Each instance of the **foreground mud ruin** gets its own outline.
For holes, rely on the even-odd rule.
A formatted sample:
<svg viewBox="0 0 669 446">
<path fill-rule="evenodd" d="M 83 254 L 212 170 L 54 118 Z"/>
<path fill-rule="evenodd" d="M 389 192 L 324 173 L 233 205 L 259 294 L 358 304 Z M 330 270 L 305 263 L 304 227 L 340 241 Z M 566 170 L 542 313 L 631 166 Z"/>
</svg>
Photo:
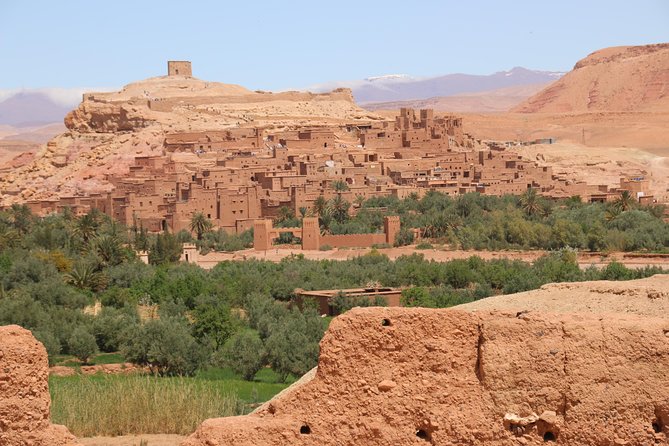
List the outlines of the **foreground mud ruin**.
<svg viewBox="0 0 669 446">
<path fill-rule="evenodd" d="M 48 387 L 48 362 L 46 350 L 32 335 L 29 331 L 15 325 L 0 327 L 0 446 L 73 446 L 79 444 L 64 426 L 52 425 L 50 421 L 50 397 Z"/>
<path fill-rule="evenodd" d="M 566 445 L 637 445 L 666 444 L 669 426 L 669 320 L 615 315 L 480 312 L 472 313 L 455 310 L 376 308 L 353 310 L 335 319 L 321 344 L 320 364 L 313 380 L 292 388 L 249 416 L 207 420 L 182 446 L 229 445 L 507 445 L 556 443 Z"/>
<path fill-rule="evenodd" d="M 579 446 L 620 446 L 668 444 L 669 428 L 669 275 L 658 275 L 647 279 L 625 282 L 589 282 L 545 285 L 541 290 L 487 299 L 455 309 L 357 308 L 333 320 L 321 344 L 319 367 L 250 415 L 207 420 L 181 445 L 188 446 L 353 445 L 522 445 L 555 444 Z M 46 351 L 28 331 L 16 326 L 0 327 L 0 446 L 66 446 L 79 444 L 64 427 L 50 424 Z"/>
</svg>

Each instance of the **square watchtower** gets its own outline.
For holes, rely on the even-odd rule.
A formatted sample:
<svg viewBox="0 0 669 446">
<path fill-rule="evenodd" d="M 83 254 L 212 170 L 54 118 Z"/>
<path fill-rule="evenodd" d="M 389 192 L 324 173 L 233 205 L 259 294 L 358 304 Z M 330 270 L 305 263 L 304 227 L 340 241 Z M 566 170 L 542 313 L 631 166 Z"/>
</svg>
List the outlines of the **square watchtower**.
<svg viewBox="0 0 669 446">
<path fill-rule="evenodd" d="M 192 69 L 190 61 L 168 61 L 168 76 L 183 76 L 192 77 Z"/>
</svg>

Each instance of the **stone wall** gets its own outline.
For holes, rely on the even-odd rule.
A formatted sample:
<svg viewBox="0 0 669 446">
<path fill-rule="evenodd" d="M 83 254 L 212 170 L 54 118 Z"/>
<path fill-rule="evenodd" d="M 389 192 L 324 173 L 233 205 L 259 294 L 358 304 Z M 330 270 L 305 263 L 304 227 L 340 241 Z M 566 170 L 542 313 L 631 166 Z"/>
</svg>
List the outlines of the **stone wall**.
<svg viewBox="0 0 669 446">
<path fill-rule="evenodd" d="M 333 248 L 352 247 L 369 247 L 373 245 L 382 244 L 386 243 L 386 235 L 382 233 L 377 234 L 356 234 L 334 235 L 323 235 L 320 239 L 321 246 L 328 245 Z"/>
</svg>

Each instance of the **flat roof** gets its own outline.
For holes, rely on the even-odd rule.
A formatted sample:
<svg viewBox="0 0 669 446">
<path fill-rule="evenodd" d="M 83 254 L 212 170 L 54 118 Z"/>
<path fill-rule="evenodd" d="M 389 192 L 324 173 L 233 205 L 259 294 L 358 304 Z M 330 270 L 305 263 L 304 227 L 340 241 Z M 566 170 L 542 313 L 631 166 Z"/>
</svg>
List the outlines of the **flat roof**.
<svg viewBox="0 0 669 446">
<path fill-rule="evenodd" d="M 364 288 L 342 289 L 320 290 L 307 291 L 299 289 L 294 291 L 297 295 L 307 297 L 333 297 L 342 292 L 347 297 L 369 296 L 372 295 L 380 296 L 400 293 L 404 288 L 380 287 L 377 288 Z"/>
</svg>

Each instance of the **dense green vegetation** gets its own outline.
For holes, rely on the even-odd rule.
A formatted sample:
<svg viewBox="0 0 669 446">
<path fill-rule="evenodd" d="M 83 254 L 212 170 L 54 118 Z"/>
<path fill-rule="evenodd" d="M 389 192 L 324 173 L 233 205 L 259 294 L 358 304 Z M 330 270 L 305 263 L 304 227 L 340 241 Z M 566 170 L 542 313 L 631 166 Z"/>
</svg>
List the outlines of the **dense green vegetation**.
<svg viewBox="0 0 669 446">
<path fill-rule="evenodd" d="M 473 194 L 453 199 L 431 192 L 422 200 L 378 198 L 357 203 L 361 208 L 356 217 L 334 218 L 328 230 L 340 232 L 379 229 L 385 214 L 400 214 L 406 226 L 423 227 L 425 234 L 460 247 L 538 247 L 559 249 L 533 263 L 504 260 L 483 261 L 479 257 L 442 263 L 426 261 L 419 253 L 392 261 L 375 250 L 365 256 L 345 261 L 312 261 L 296 255 L 277 263 L 255 260 L 221 263 L 208 272 L 192 264 L 177 263 L 182 241 L 195 241 L 208 250 L 220 243 L 244 245 L 253 235 L 229 236 L 210 230 L 210 225 L 196 214 L 191 225 L 196 238 L 187 233 L 152 235 L 139 228 L 125 228 L 96 212 L 76 217 L 69 212 L 35 219 L 26 208 L 18 205 L 0 213 L 0 324 L 17 323 L 33 331 L 46 347 L 53 362 L 61 354 L 74 355 L 84 362 L 97 358 L 96 352 L 119 352 L 126 360 L 149 367 L 158 375 L 194 376 L 211 366 L 224 367 L 249 380 L 270 365 L 281 382 L 304 373 L 316 364 L 319 343 L 328 322 L 308 306 L 301 309 L 291 305 L 295 289 L 342 289 L 371 284 L 408 287 L 403 296 L 404 305 L 445 307 L 497 294 L 530 290 L 549 282 L 638 278 L 661 272 L 656 267 L 632 271 L 615 262 L 603 269 L 579 269 L 573 247 L 610 248 L 620 242 L 624 248 L 662 250 L 667 246 L 669 234 L 657 208 L 634 208 L 632 203 L 609 206 L 598 204 L 583 205 L 573 199 L 557 205 L 530 194 L 522 197 L 486 197 Z M 341 311 L 367 302 L 349 302 L 337 295 L 332 304 Z M 138 310 L 158 308 L 158 318 L 140 319 Z M 147 265 L 137 259 L 134 251 L 148 249 L 151 264 Z M 99 301 L 103 309 L 96 317 L 83 309 Z M 612 209 L 617 209 L 615 217 L 609 218 Z"/>
<path fill-rule="evenodd" d="M 473 194 L 454 199 L 432 192 L 423 198 L 355 200 L 356 216 L 351 216 L 352 205 L 338 195 L 331 200 L 317 199 L 315 209 L 300 209 L 297 217 L 289 210 L 280 211 L 277 226 L 300 226 L 300 217 L 318 212 L 325 233 L 381 232 L 384 215 L 400 215 L 404 228 L 395 243 L 401 245 L 413 242 L 412 228 L 420 228 L 424 237 L 417 249 L 432 249 L 434 245 L 483 249 L 548 249 L 553 251 L 532 264 L 520 261 L 468 259 L 440 263 L 426 260 L 418 253 L 392 261 L 377 251 L 348 261 L 312 261 L 296 255 L 276 263 L 264 261 L 224 262 L 209 271 L 179 261 L 182 242 L 196 243 L 201 251 L 242 249 L 252 244 L 252 230 L 236 236 L 213 230 L 203 215 L 194 215 L 189 232 L 149 234 L 142 228 L 125 228 L 97 212 L 77 217 L 68 211 L 44 218 L 33 217 L 25 206 L 15 206 L 0 213 L 0 324 L 18 324 L 30 329 L 48 350 L 50 362 L 76 367 L 83 363 L 100 364 L 129 361 L 151 368 L 153 376 L 78 376 L 50 378 L 54 421 L 68 425 L 78 435 L 164 432 L 187 433 L 205 418 L 244 413 L 254 404 L 267 400 L 317 363 L 319 342 L 330 319 L 321 317 L 308 305 L 300 310 L 292 304 L 295 289 L 343 289 L 370 285 L 406 287 L 401 300 L 405 306 L 448 307 L 493 295 L 534 289 L 548 282 L 634 279 L 662 272 L 657 267 L 632 270 L 614 262 L 602 269 L 577 267 L 575 249 L 665 251 L 669 245 L 669 230 L 660 207 L 638 207 L 627 197 L 612 205 L 582 204 L 576 199 L 554 203 L 529 192 L 521 197 L 486 197 Z M 383 303 L 335 296 L 331 304 L 340 312 L 359 306 Z M 138 261 L 135 251 L 148 250 L 150 265 Z M 94 303 L 102 303 L 102 310 L 94 317 L 91 310 Z M 335 190 L 347 190 L 340 183 Z M 294 242 L 291 236 L 281 242 Z"/>
<path fill-rule="evenodd" d="M 613 203 L 582 203 L 579 197 L 558 201 L 552 201 L 538 195 L 534 189 L 529 189 L 525 194 L 518 196 L 509 195 L 502 197 L 467 194 L 454 198 L 431 190 L 421 200 L 415 195 L 403 200 L 391 196 L 357 200 L 358 213 L 350 217 L 350 203 L 343 203 L 340 196 L 328 201 L 321 199 L 317 200 L 312 211 L 320 216 L 320 224 L 323 231 L 335 234 L 382 232 L 384 215 L 399 215 L 404 229 L 396 241 L 397 245 L 411 244 L 413 240 L 407 228 L 419 228 L 423 236 L 455 248 L 485 250 L 516 249 L 535 249 L 554 250 L 568 247 L 592 251 L 643 251 L 666 252 L 669 248 L 669 226 L 663 221 L 664 205 L 639 206 L 629 193 L 625 192 Z M 283 214 L 282 219 L 293 226 L 300 222 Z"/>
</svg>

